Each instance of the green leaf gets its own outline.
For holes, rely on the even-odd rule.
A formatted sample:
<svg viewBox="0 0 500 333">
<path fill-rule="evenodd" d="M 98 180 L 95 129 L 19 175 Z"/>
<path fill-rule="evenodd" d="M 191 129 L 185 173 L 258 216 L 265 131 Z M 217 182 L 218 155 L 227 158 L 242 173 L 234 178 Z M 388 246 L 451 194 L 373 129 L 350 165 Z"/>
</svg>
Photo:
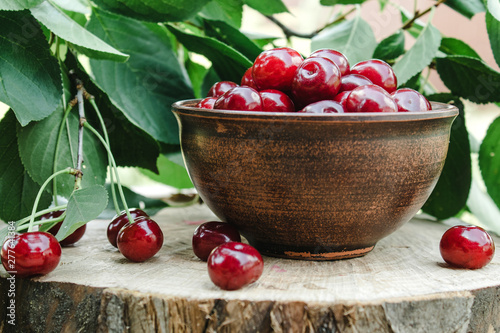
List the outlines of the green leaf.
<svg viewBox="0 0 500 333">
<path fill-rule="evenodd" d="M 372 55 L 377 45 L 373 31 L 367 22 L 362 19 L 359 12 L 354 19 L 345 21 L 334 26 L 326 29 L 312 39 L 311 44 L 311 50 L 315 50 L 323 48 L 331 48 L 342 52 L 348 59 L 350 63 L 354 65 L 357 62 L 369 59 Z"/>
<path fill-rule="evenodd" d="M 53 172 L 55 149 L 59 128 L 63 118 L 62 106 L 49 117 L 39 122 L 35 122 L 23 127 L 18 126 L 19 151 L 23 164 L 34 181 L 41 185 Z M 82 187 L 89 187 L 93 185 L 101 185 L 105 183 L 107 164 L 107 156 L 100 142 L 88 131 L 84 131 L 83 144 L 83 158 L 84 164 L 83 168 Z M 74 112 L 67 117 L 67 123 L 64 127 L 59 147 L 58 158 L 55 170 L 59 170 L 76 165 L 76 157 L 78 141 L 79 118 Z M 74 189 L 74 176 L 61 176 L 57 178 L 57 194 L 68 198 Z M 52 193 L 52 186 L 47 189 Z M 68 139 L 68 127 L 70 140 Z"/>
<path fill-rule="evenodd" d="M 482 0 L 448 0 L 444 2 L 444 3 L 459 13 L 470 19 L 476 14 L 485 11 L 485 7 Z"/>
<path fill-rule="evenodd" d="M 432 26 L 429 19 L 429 23 L 424 28 L 414 44 L 393 67 L 394 70 L 398 79 L 398 84 L 403 84 L 422 70 L 431 63 L 439 48 L 441 41 L 441 34 L 438 29 Z"/>
<path fill-rule="evenodd" d="M 73 44 L 75 49 L 91 58 L 104 59 L 125 62 L 129 56 L 117 50 L 94 35 L 74 21 L 61 10 L 49 1 L 46 1 L 38 6 L 31 9 L 32 15 L 56 35 Z"/>
<path fill-rule="evenodd" d="M 445 37 L 441 41 L 441 45 L 439 49 L 442 53 L 443 52 L 448 55 L 461 55 L 480 59 L 480 56 L 467 44 L 461 40 L 453 38 Z"/>
<path fill-rule="evenodd" d="M 39 25 L 27 11 L 20 12 L 0 12 L 0 48 L 1 52 L 0 57 L 0 100 L 11 107 L 15 113 L 18 120 L 23 126 L 34 120 L 40 120 L 51 114 L 57 108 L 62 91 L 62 84 L 60 71 L 57 60 L 51 55 L 47 41 Z"/>
<path fill-rule="evenodd" d="M 67 11 L 69 11 L 82 14 L 89 15 L 91 14 L 91 9 L 90 4 L 88 1 L 84 0 L 50 0 L 59 7 Z"/>
<path fill-rule="evenodd" d="M 212 0 L 204 7 L 200 13 L 202 17 L 214 20 L 218 20 L 226 22 L 237 28 L 241 26 L 243 11 L 243 4 L 242 0 Z"/>
<path fill-rule="evenodd" d="M 280 0 L 244 0 L 245 4 L 254 9 L 265 15 L 271 15 L 279 13 L 288 12 L 286 5 Z"/>
<path fill-rule="evenodd" d="M 90 187 L 86 187 L 73 192 L 69 198 L 66 210 L 66 216 L 56 236 L 56 240 L 60 241 L 67 237 L 77 229 L 88 222 L 97 218 L 106 207 L 108 203 L 108 195 L 106 189 L 100 185 L 95 185 Z"/>
<path fill-rule="evenodd" d="M 153 216 L 162 209 L 169 206 L 168 204 L 161 200 L 145 197 L 135 192 L 124 186 L 122 186 L 125 198 L 127 202 L 129 209 L 134 207 L 139 208 L 145 211 L 149 216 Z M 112 200 L 110 200 L 105 210 L 101 214 L 98 218 L 108 219 L 113 218 L 116 213 Z M 111 193 L 111 185 L 106 183 L 106 189 L 108 193 Z"/>
<path fill-rule="evenodd" d="M 373 58 L 385 60 L 390 60 L 395 59 L 404 54 L 405 50 L 405 36 L 403 30 L 398 30 L 397 32 L 381 41 L 377 46 L 373 54 Z"/>
<path fill-rule="evenodd" d="M 201 65 L 195 62 L 188 58 L 185 64 L 186 69 L 188 73 L 194 92 L 196 98 L 203 98 L 207 95 L 202 95 L 201 91 L 204 79 L 208 71 L 208 69 Z"/>
<path fill-rule="evenodd" d="M 197 13 L 210 0 L 133 0 L 93 0 L 99 7 L 118 14 L 141 20 L 157 22 L 178 21 L 182 21 L 189 18 Z"/>
<path fill-rule="evenodd" d="M 103 60 L 90 59 L 90 64 L 94 81 L 103 91 L 107 93 L 112 103 L 122 111 L 133 124 L 141 128 L 157 140 L 167 143 L 178 144 L 179 140 L 177 121 L 170 110 L 170 106 L 176 101 L 195 97 L 189 84 L 187 77 L 174 53 L 166 32 L 162 27 L 156 24 L 141 22 L 95 9 L 87 27 L 90 31 L 113 46 L 117 49 L 130 54 L 129 60 L 124 64 Z"/>
<path fill-rule="evenodd" d="M 32 208 L 40 186 L 32 180 L 26 171 L 21 161 L 18 150 L 18 142 L 16 134 L 16 130 L 17 122 L 14 114 L 10 109 L 0 122 L 0 175 L 0 219 L 4 221 L 13 221 L 27 216 L 32 213 Z M 51 196 L 46 192 L 44 192 L 38 205 L 39 209 L 47 208 L 51 202 Z"/>
<path fill-rule="evenodd" d="M 324 6 L 333 6 L 338 4 L 341 5 L 360 4 L 364 3 L 367 0 L 320 0 L 320 4 Z"/>
<path fill-rule="evenodd" d="M 219 76 L 221 80 L 226 80 L 235 82 L 239 82 L 246 69 L 252 66 L 252 61 L 236 50 L 214 38 L 194 35 L 183 31 L 171 25 L 167 25 L 168 28 L 176 37 L 189 51 L 201 54 L 208 58 L 212 63 L 213 67 Z"/>
<path fill-rule="evenodd" d="M 460 212 L 465 207 L 467 200 L 471 184 L 471 161 L 469 141 L 464 115 L 464 106 L 460 99 L 447 93 L 433 95 L 428 96 L 429 100 L 446 103 L 451 103 L 458 107 L 460 113 L 455 120 L 452 126 L 450 136 L 450 142 L 447 155 L 442 173 L 430 197 L 423 207 L 423 211 L 440 219 L 450 218 Z"/>
<path fill-rule="evenodd" d="M 175 187 L 180 189 L 187 188 L 193 188 L 193 185 L 185 168 L 176 163 L 171 161 L 165 155 L 161 155 L 158 159 L 157 165 L 159 170 L 159 175 L 153 173 L 147 170 L 141 170 L 142 173 L 154 180 L 161 183 Z"/>
<path fill-rule="evenodd" d="M 487 3 L 487 7 L 488 11 L 496 20 L 500 21 L 500 2 L 497 0 L 488 0 Z"/>
<path fill-rule="evenodd" d="M 465 98 L 476 103 L 500 102 L 500 74 L 491 68 L 483 61 L 479 59 L 470 57 L 469 56 L 449 56 L 442 58 L 436 58 L 436 67 L 442 81 L 451 91 L 455 95 Z"/>
<path fill-rule="evenodd" d="M 9 11 L 12 10 L 19 11 L 24 9 L 28 9 L 36 6 L 46 0 L 14 0 L 16 1 L 10 0 L 0 0 L 0 10 L 5 10 Z"/>
<path fill-rule="evenodd" d="M 488 193 L 499 208 L 500 208 L 500 117 L 497 117 L 490 125 L 480 147 L 479 154 L 479 163 L 481 174 L 487 189 Z"/>
<path fill-rule="evenodd" d="M 490 12 L 486 12 L 486 26 L 489 38 L 491 49 L 497 64 L 500 65 L 500 21 L 495 18 Z"/>
</svg>

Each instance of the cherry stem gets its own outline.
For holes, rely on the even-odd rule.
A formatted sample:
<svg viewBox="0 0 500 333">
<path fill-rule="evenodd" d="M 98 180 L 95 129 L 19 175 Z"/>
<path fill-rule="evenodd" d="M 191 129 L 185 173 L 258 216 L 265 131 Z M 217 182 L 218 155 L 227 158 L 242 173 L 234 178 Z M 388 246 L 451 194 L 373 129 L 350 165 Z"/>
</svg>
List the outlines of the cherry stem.
<svg viewBox="0 0 500 333">
<path fill-rule="evenodd" d="M 51 212 L 60 210 L 68 208 L 67 207 L 66 203 L 65 205 L 62 205 L 49 208 L 36 212 L 35 217 L 36 218 L 43 215 Z M 30 221 L 31 217 L 32 216 L 28 216 L 15 222 L 16 227 L 23 225 L 25 223 Z"/>
<path fill-rule="evenodd" d="M 124 195 L 122 186 L 120 181 L 116 163 L 112 154 L 111 150 L 109 146 L 104 139 L 99 133 L 99 132 L 92 127 L 86 120 L 82 125 L 92 132 L 101 142 L 107 151 L 111 161 L 116 178 L 116 182 L 120 196 L 121 200 L 130 223 L 134 223 L 134 220 L 131 215 Z"/>
<path fill-rule="evenodd" d="M 35 217 L 38 204 L 45 188 L 52 180 L 54 178 L 59 175 L 64 174 L 74 174 L 78 172 L 79 171 L 72 168 L 67 168 L 62 170 L 58 171 L 47 178 L 47 179 L 42 185 L 39 190 L 34 202 L 32 212 L 28 229 L 28 232 L 31 232 L 33 229 L 33 225 Z"/>
<path fill-rule="evenodd" d="M 118 203 L 116 194 L 113 167 L 111 162 L 112 156 L 108 150 L 108 165 L 110 172 L 111 193 L 116 213 L 120 215 L 120 208 Z M 90 103 L 94 109 L 98 117 L 104 136 L 107 145 L 110 147 L 110 143 L 109 138 L 105 124 L 99 109 L 95 101 L 94 95 L 87 94 Z"/>
<path fill-rule="evenodd" d="M 56 224 L 63 221 L 66 216 L 65 213 L 60 216 L 56 218 L 44 220 L 33 222 L 32 226 L 41 225 L 45 225 L 50 223 L 51 225 L 45 229 L 47 230 L 51 228 Z M 19 231 L 29 229 L 29 225 L 23 225 L 18 227 L 15 229 Z"/>
<path fill-rule="evenodd" d="M 62 121 L 61 121 L 56 141 L 53 164 L 53 172 L 54 174 L 57 170 L 57 164 L 60 142 L 62 137 L 62 133 L 68 116 L 70 112 L 75 104 L 75 102 L 71 101 L 69 105 L 66 109 L 64 113 Z M 53 191 L 54 205 L 58 207 L 57 192 L 57 183 L 55 178 L 52 183 L 53 187 Z"/>
</svg>

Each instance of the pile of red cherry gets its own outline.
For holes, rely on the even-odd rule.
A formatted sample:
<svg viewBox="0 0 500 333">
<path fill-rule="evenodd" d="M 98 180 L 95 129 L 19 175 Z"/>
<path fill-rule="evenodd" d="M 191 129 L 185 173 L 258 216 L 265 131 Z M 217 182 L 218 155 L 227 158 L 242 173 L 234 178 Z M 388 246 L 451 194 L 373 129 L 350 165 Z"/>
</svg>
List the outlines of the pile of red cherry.
<svg viewBox="0 0 500 333">
<path fill-rule="evenodd" d="M 397 89 L 397 78 L 391 66 L 382 60 L 374 59 L 359 62 L 351 67 L 346 57 L 340 52 L 330 49 L 321 49 L 314 52 L 305 60 L 296 50 L 284 47 L 264 51 L 257 57 L 252 66 L 246 71 L 241 80 L 241 85 L 228 81 L 217 82 L 211 88 L 207 96 L 197 104 L 198 108 L 233 110 L 279 112 L 332 113 L 357 112 L 402 112 L 431 110 L 431 104 L 421 93 L 409 88 Z"/>
</svg>

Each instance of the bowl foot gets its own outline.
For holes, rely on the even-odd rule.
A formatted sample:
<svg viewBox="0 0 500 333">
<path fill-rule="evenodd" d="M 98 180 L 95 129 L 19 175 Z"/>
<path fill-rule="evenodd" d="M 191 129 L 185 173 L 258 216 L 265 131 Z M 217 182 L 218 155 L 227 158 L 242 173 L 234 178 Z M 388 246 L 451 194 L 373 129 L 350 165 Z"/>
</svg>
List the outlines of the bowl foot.
<svg viewBox="0 0 500 333">
<path fill-rule="evenodd" d="M 363 256 L 373 250 L 374 246 L 375 245 L 364 248 L 341 251 L 324 251 L 319 252 L 315 251 L 295 251 L 291 250 L 275 251 L 268 249 L 257 248 L 261 254 L 274 257 L 278 257 L 282 258 L 302 260 L 321 261 L 336 260 L 354 258 Z"/>
</svg>

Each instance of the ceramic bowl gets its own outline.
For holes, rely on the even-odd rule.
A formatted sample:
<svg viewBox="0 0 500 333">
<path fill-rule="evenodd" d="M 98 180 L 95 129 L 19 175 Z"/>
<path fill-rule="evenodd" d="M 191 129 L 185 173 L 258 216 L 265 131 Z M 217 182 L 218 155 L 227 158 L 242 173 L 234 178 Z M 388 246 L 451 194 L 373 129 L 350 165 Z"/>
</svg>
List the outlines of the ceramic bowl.
<svg viewBox="0 0 500 333">
<path fill-rule="evenodd" d="M 272 256 L 311 260 L 327 260 L 358 257 L 370 252 L 379 240 L 393 232 L 409 220 L 420 210 L 432 191 L 442 170 L 448 149 L 451 125 L 458 112 L 457 107 L 433 102 L 433 110 L 423 112 L 336 114 L 279 113 L 199 109 L 195 107 L 197 100 L 185 100 L 173 104 L 172 109 L 179 123 L 181 147 L 186 166 L 192 181 L 202 199 L 220 219 L 236 226 L 247 240 L 263 254 Z"/>
</svg>

